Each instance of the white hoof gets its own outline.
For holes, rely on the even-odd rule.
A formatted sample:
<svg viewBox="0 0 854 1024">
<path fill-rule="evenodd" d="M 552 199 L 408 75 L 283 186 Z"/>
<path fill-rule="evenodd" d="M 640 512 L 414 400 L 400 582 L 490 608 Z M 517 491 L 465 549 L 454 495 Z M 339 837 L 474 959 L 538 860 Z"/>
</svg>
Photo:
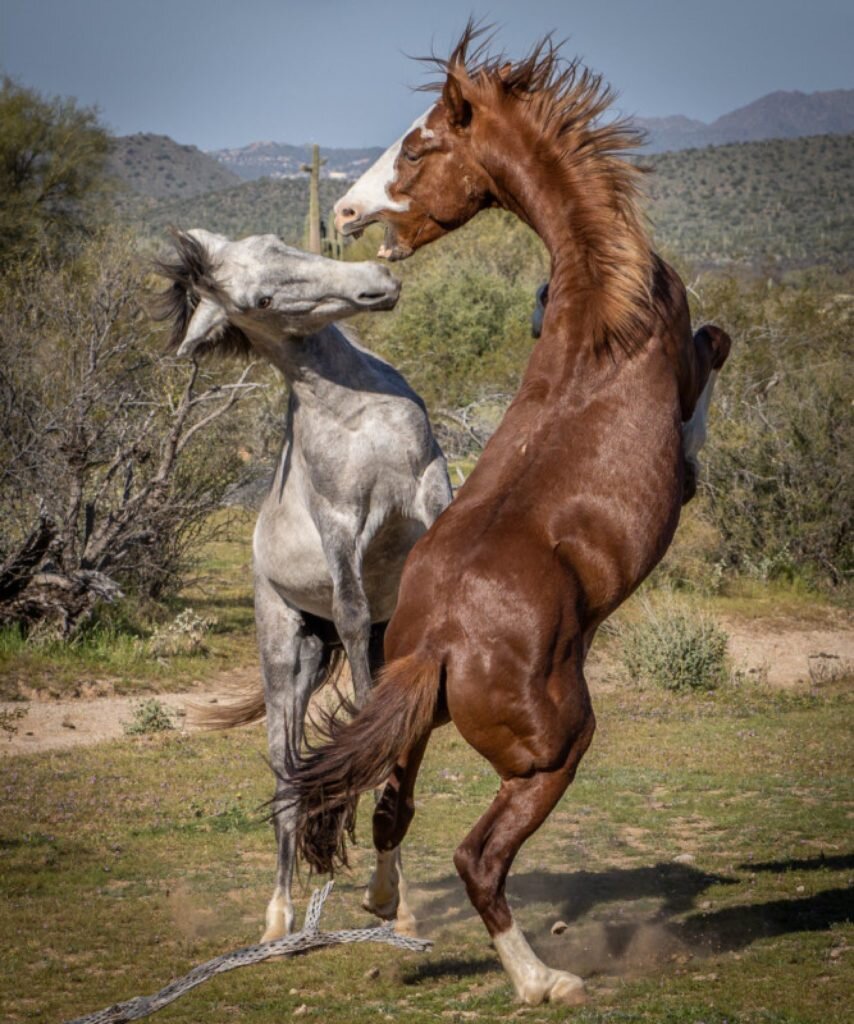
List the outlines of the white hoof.
<svg viewBox="0 0 854 1024">
<path fill-rule="evenodd" d="M 545 997 L 548 1002 L 559 1004 L 573 1006 L 581 1005 L 587 1002 L 587 995 L 582 979 L 567 972 L 553 971 L 554 980 Z"/>
<path fill-rule="evenodd" d="M 384 893 L 374 893 L 369 885 L 363 897 L 362 905 L 365 910 L 384 920 L 391 920 L 396 917 L 399 903 L 399 894 L 397 890 L 388 895 Z"/>
<path fill-rule="evenodd" d="M 411 938 L 418 938 L 417 922 L 413 914 L 406 908 L 401 907 L 398 911 L 394 929 L 395 933 L 401 936 Z"/>
<path fill-rule="evenodd" d="M 580 1005 L 586 1001 L 586 995 L 582 979 L 570 973 L 549 968 L 534 954 L 515 921 L 508 930 L 493 937 L 493 942 L 505 969 L 509 975 L 519 999 L 528 1005 L 536 1006 L 546 1001 L 564 1005 Z"/>
<path fill-rule="evenodd" d="M 277 890 L 266 910 L 265 929 L 260 940 L 262 943 L 277 940 L 291 933 L 294 915 L 293 910 L 285 901 Z"/>
</svg>

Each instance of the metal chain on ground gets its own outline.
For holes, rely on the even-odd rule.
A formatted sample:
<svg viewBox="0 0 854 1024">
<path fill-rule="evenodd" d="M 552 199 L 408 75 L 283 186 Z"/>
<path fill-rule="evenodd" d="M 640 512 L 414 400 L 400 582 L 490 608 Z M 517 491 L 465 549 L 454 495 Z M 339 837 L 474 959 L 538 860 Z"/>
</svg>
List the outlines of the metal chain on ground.
<svg viewBox="0 0 854 1024">
<path fill-rule="evenodd" d="M 394 932 L 393 921 L 378 927 L 325 932 L 319 931 L 319 921 L 323 906 L 334 885 L 331 880 L 322 889 L 314 891 L 309 902 L 302 930 L 284 938 L 240 949 L 213 959 L 197 967 L 151 996 L 140 996 L 66 1023 L 71 1024 L 122 1024 L 140 1019 L 156 1012 L 215 975 L 272 958 L 298 955 L 311 949 L 358 942 L 378 942 L 417 952 L 427 951 L 432 945 L 431 941 L 401 936 Z"/>
</svg>

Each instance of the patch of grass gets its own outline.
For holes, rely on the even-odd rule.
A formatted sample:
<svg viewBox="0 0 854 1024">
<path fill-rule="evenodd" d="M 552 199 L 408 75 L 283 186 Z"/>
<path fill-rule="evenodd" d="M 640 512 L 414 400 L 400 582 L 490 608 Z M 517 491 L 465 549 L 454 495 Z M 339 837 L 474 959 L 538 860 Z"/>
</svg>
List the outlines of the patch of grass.
<svg viewBox="0 0 854 1024">
<path fill-rule="evenodd" d="M 672 692 L 621 685 L 597 698 L 598 732 L 574 783 L 548 820 L 521 850 L 508 881 L 509 899 L 520 924 L 546 961 L 584 974 L 592 1004 L 570 1016 L 580 1024 L 820 1024 L 847 1019 L 854 975 L 850 825 L 854 796 L 850 773 L 852 709 L 851 696 L 801 698 L 730 686 L 689 701 Z M 0 835 L 0 941 L 9 953 L 0 963 L 0 1002 L 9 1021 L 62 1020 L 159 987 L 201 961 L 257 940 L 274 878 L 274 842 L 262 804 L 273 793 L 262 726 L 230 733 L 186 736 L 173 732 L 66 753 L 10 758 L 0 763 L 4 811 Z M 569 1019 L 563 1007 L 514 1007 L 510 986 L 453 869 L 452 852 L 493 798 L 498 779 L 450 726 L 434 734 L 419 778 L 416 815 L 404 850 L 404 865 L 421 930 L 437 944 L 428 955 L 405 954 L 373 946 L 346 947 L 240 970 L 203 985 L 163 1012 L 164 1022 L 239 1020 L 252 1024 L 279 1024 L 304 1003 L 306 1020 L 360 1024 L 390 1019 L 422 1024 L 439 1020 L 492 1022 L 514 1016 L 548 1024 Z M 341 873 L 323 924 L 332 928 L 368 923 L 359 901 L 371 868 L 370 799 L 362 805 L 352 871 Z M 297 888 L 299 918 L 312 882 L 304 877 Z M 558 917 L 570 925 L 561 936 L 549 931 Z"/>
<path fill-rule="evenodd" d="M 46 635 L 34 641 L 24 637 L 16 626 L 0 630 L 0 699 L 16 699 L 38 690 L 58 697 L 71 696 L 91 688 L 133 693 L 144 687 L 170 691 L 256 661 L 251 570 L 251 539 L 255 514 L 246 513 L 236 518 L 230 538 L 207 544 L 200 559 L 199 577 L 177 600 L 164 607 L 147 607 L 126 601 L 99 609 L 98 617 L 69 642 Z M 200 643 L 192 639 L 199 632 L 192 624 L 200 619 L 212 623 Z M 188 628 L 168 629 L 176 620 L 187 623 Z"/>
<path fill-rule="evenodd" d="M 636 681 L 675 691 L 714 690 L 728 679 L 727 635 L 710 617 L 665 605 L 655 609 L 647 603 L 643 621 L 622 627 L 620 637 L 620 651 L 623 664 L 630 677 Z"/>
</svg>

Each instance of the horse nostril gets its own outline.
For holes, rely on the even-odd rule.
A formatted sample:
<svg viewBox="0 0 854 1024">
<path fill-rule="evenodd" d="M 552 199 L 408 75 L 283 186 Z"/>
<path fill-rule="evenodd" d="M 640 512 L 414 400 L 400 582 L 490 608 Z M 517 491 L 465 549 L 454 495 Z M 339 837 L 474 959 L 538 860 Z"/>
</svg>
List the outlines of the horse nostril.
<svg viewBox="0 0 854 1024">
<path fill-rule="evenodd" d="M 356 216 L 356 211 L 349 207 L 344 207 L 340 212 L 341 216 L 350 218 Z"/>
<path fill-rule="evenodd" d="M 386 292 L 366 292 L 359 293 L 358 299 L 362 301 L 374 301 L 386 297 Z"/>
</svg>

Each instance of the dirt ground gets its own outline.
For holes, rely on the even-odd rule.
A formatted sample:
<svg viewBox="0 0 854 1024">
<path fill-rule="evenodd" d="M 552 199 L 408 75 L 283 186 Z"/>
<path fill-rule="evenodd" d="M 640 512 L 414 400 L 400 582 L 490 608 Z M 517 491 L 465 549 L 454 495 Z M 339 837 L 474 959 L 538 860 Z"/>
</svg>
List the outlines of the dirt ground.
<svg viewBox="0 0 854 1024">
<path fill-rule="evenodd" d="M 721 622 L 729 635 L 729 648 L 735 669 L 760 682 L 776 688 L 810 688 L 854 673 L 854 629 L 849 622 L 841 622 L 833 628 L 801 628 L 791 622 L 753 619 Z M 17 732 L 9 739 L 0 736 L 0 757 L 76 747 L 123 737 L 125 723 L 132 719 L 134 708 L 147 694 L 140 697 L 100 696 L 67 700 L 49 699 L 0 704 L 0 711 L 22 709 L 27 713 L 17 723 Z M 176 727 L 189 731 L 194 729 L 191 706 L 227 699 L 228 686 L 261 685 L 257 669 L 247 669 L 239 673 L 229 672 L 226 680 L 215 680 L 184 693 L 159 694 L 158 699 L 177 712 Z M 598 683 L 603 683 L 614 667 L 606 658 L 598 657 L 593 649 L 588 673 L 594 694 Z"/>
</svg>

